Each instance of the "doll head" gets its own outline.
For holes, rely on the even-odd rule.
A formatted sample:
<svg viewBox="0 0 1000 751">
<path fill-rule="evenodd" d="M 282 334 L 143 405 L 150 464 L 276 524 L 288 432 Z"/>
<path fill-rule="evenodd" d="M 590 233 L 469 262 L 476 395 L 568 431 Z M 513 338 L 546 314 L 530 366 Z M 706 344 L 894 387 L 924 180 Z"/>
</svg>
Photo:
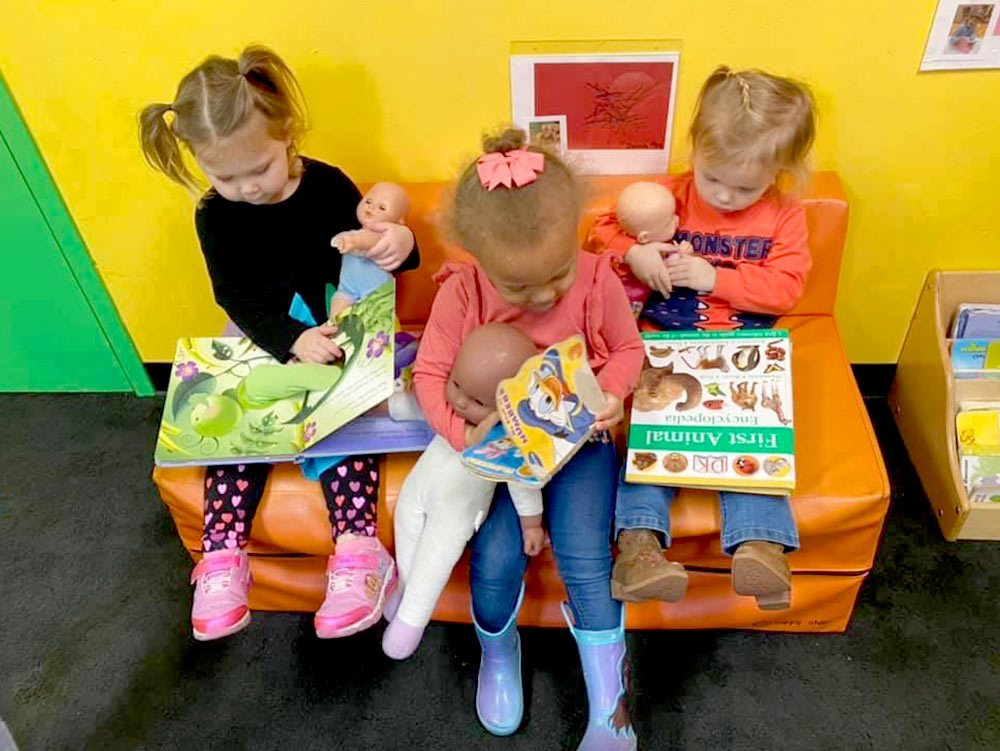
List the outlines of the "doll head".
<svg viewBox="0 0 1000 751">
<path fill-rule="evenodd" d="M 472 331 L 463 341 L 450 374 L 446 389 L 447 400 L 459 416 L 473 424 L 479 424 L 495 407 L 496 388 L 501 380 L 514 376 L 522 364 L 536 352 L 535 345 L 527 335 L 511 325 L 498 323 L 487 323 Z"/>
<path fill-rule="evenodd" d="M 403 223 L 410 206 L 410 201 L 400 185 L 392 183 L 382 182 L 374 184 L 363 197 L 357 208 L 357 217 L 362 226 L 369 229 L 373 223 L 384 222 Z"/>
<path fill-rule="evenodd" d="M 620 226 L 640 244 L 655 242 L 666 242 L 673 238 L 678 226 L 678 218 L 676 214 L 676 203 L 673 195 L 665 186 L 654 182 L 643 181 L 630 184 L 620 194 L 617 201 L 616 212 Z"/>
</svg>

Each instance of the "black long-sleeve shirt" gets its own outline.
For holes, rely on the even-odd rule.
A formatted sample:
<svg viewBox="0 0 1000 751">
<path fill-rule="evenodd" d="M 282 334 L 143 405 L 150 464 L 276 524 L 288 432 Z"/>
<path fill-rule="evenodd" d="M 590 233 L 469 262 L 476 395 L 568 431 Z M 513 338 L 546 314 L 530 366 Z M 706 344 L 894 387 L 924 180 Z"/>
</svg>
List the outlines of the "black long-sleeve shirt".
<svg viewBox="0 0 1000 751">
<path fill-rule="evenodd" d="M 339 168 L 302 156 L 303 172 L 299 186 L 291 196 L 276 204 L 258 205 L 229 201 L 210 191 L 195 211 L 196 228 L 217 302 L 253 341 L 283 362 L 291 357 L 290 348 L 307 327 L 287 314 L 295 291 L 301 295 L 318 322 L 326 319 L 326 283 L 338 284 L 342 255 L 329 244 L 335 233 L 360 228 L 355 212 L 362 195 L 357 187 Z M 417 246 L 398 270 L 414 269 L 420 263 Z"/>
</svg>

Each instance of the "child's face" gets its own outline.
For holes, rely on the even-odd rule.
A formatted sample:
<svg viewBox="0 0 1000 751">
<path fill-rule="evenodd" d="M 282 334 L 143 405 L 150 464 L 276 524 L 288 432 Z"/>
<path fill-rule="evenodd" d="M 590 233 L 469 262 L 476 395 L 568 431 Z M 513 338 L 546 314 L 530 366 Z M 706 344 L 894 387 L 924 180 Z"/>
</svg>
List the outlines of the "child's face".
<svg viewBox="0 0 1000 751">
<path fill-rule="evenodd" d="M 256 205 L 277 203 L 290 196 L 299 181 L 289 176 L 288 148 L 291 138 L 277 139 L 271 133 L 272 124 L 256 110 L 243 126 L 227 137 L 222 138 L 203 148 L 195 149 L 196 161 L 217 193 L 229 201 L 250 203 Z"/>
<path fill-rule="evenodd" d="M 513 305 L 534 312 L 543 312 L 552 308 L 569 289 L 575 280 L 578 248 L 574 226 L 570 231 L 565 228 L 553 228 L 546 239 L 534 248 L 509 251 L 490 247 L 477 258 L 490 281 L 502 299 Z"/>
<path fill-rule="evenodd" d="M 696 150 L 693 160 L 694 181 L 697 192 L 704 201 L 721 213 L 735 212 L 749 207 L 759 200 L 774 183 L 777 176 L 778 169 L 756 164 L 708 164 L 704 159 L 700 159 Z"/>
</svg>

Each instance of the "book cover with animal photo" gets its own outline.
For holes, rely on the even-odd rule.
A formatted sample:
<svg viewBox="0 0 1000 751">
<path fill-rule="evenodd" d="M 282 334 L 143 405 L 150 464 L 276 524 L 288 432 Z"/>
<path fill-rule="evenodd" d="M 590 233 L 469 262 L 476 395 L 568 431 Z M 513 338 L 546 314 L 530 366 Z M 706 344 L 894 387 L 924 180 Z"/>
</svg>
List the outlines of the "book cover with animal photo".
<svg viewBox="0 0 1000 751">
<path fill-rule="evenodd" d="M 795 471 L 791 359 L 791 344 L 787 331 L 770 329 L 727 332 L 648 332 L 642 334 L 647 357 L 633 401 L 629 434 L 626 482 L 788 495 L 795 487 Z"/>
<path fill-rule="evenodd" d="M 174 466 L 300 460 L 323 452 L 309 452 L 312 446 L 392 395 L 394 387 L 394 335 L 395 286 L 392 280 L 351 306 L 336 318 L 339 331 L 333 340 L 340 346 L 344 357 L 330 364 L 300 363 L 281 364 L 245 337 L 182 338 L 178 342 L 154 457 L 157 466 Z"/>
<path fill-rule="evenodd" d="M 594 415 L 604 407 L 605 398 L 587 361 L 586 346 L 582 337 L 574 336 L 549 348 L 525 361 L 516 375 L 499 383 L 496 402 L 501 423 L 479 444 L 463 451 L 462 460 L 472 473 L 494 480 L 514 482 L 531 487 L 542 487 L 572 456 L 594 431 Z"/>
</svg>

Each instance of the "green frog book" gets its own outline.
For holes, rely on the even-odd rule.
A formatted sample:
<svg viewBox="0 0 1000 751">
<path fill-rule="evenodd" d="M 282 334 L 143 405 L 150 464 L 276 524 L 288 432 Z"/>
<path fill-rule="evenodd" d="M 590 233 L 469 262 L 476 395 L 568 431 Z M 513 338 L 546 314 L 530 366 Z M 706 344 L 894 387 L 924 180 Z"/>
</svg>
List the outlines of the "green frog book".
<svg viewBox="0 0 1000 751">
<path fill-rule="evenodd" d="M 795 464 L 791 356 L 791 343 L 786 330 L 751 330 L 727 332 L 643 332 L 646 360 L 634 397 L 629 431 L 626 482 L 781 495 L 789 495 L 795 487 Z"/>
<path fill-rule="evenodd" d="M 281 364 L 245 337 L 182 338 L 178 341 L 154 456 L 156 465 L 167 466 L 293 461 L 351 451 L 316 446 L 336 431 L 389 397 L 394 389 L 394 334 L 395 282 L 391 280 L 340 314 L 335 322 L 340 330 L 334 340 L 344 353 L 341 359 L 331 364 L 297 363 Z"/>
</svg>

